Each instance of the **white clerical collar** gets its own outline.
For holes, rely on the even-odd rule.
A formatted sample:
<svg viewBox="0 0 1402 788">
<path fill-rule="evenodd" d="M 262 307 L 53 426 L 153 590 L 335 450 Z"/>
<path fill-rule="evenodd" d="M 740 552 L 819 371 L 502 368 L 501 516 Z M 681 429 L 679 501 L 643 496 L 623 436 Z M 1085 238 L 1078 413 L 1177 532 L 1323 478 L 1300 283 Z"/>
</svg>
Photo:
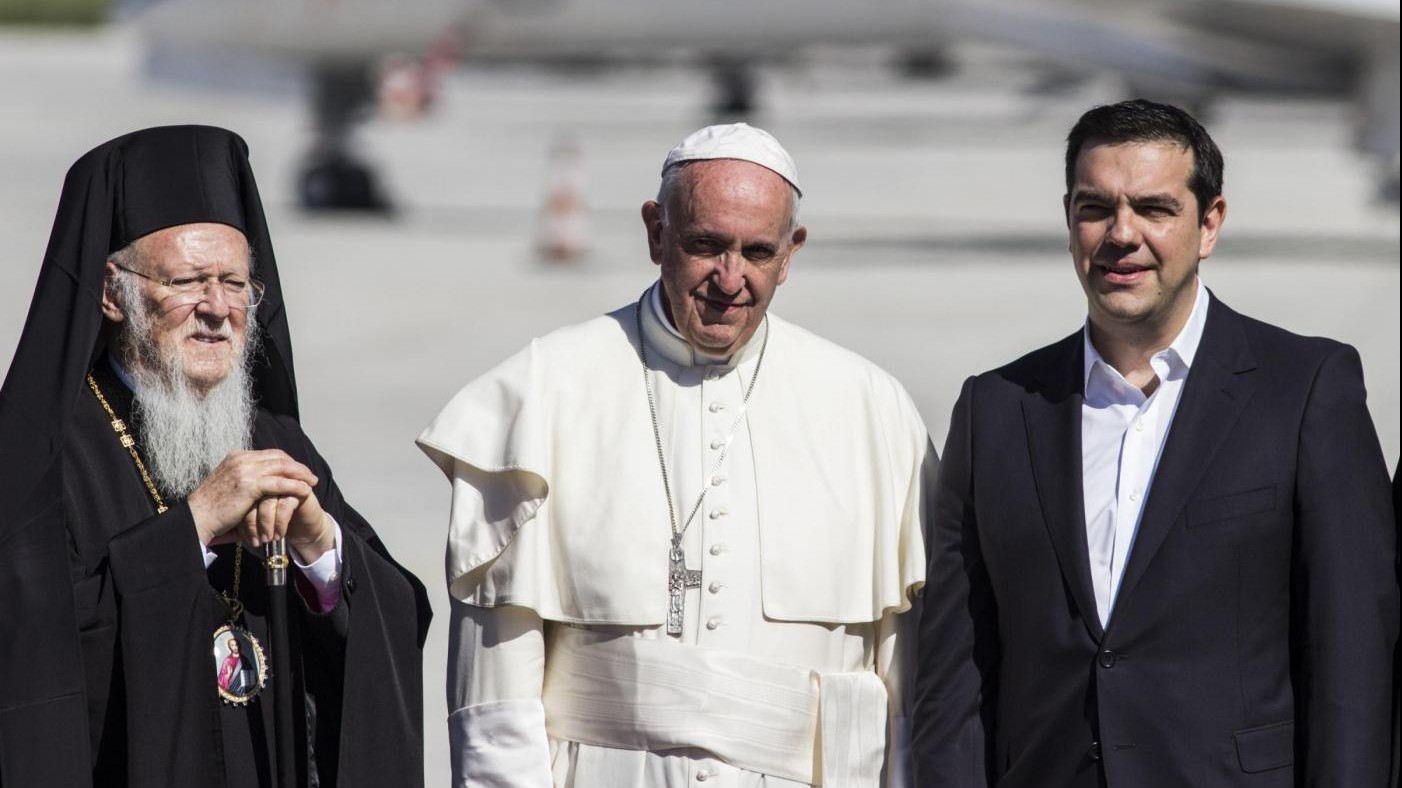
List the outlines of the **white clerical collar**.
<svg viewBox="0 0 1402 788">
<path fill-rule="evenodd" d="M 134 379 L 121 363 L 118 360 L 116 354 L 112 353 L 107 354 L 110 367 L 127 389 L 135 394 L 137 387 Z"/>
<path fill-rule="evenodd" d="M 768 329 L 767 318 L 744 347 L 730 356 L 713 356 L 697 350 L 678 332 L 665 312 L 661 296 L 661 284 L 658 280 L 643 297 L 647 305 L 642 310 L 643 340 L 650 350 L 681 366 L 708 366 L 733 367 L 750 359 L 758 354 Z"/>
<path fill-rule="evenodd" d="M 1199 275 L 1196 285 L 1194 306 L 1184 326 L 1167 348 L 1154 355 L 1164 357 L 1175 377 L 1185 376 L 1192 365 L 1203 334 L 1210 298 Z M 1099 365 L 1107 372 L 1113 371 L 1118 374 L 1102 357 L 1091 340 L 1090 322 L 1088 317 L 1083 330 L 1084 354 L 1083 379 L 1083 393 L 1090 390 L 1092 374 Z"/>
</svg>

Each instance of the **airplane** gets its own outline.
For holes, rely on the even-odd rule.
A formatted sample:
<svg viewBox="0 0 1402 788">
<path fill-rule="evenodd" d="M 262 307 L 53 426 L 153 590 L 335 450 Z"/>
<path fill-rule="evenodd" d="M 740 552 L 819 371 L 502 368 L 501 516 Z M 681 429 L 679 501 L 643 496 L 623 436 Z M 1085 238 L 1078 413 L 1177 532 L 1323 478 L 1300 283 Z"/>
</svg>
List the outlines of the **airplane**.
<svg viewBox="0 0 1402 788">
<path fill-rule="evenodd" d="M 1386 0 L 880 0 L 862 3 L 843 0 L 710 0 L 704 3 L 660 3 L 655 0 L 418 0 L 410 4 L 366 0 L 157 0 L 130 8 L 126 14 L 140 30 L 156 64 L 225 57 L 247 64 L 280 63 L 309 77 L 316 133 L 302 168 L 298 199 L 307 210 L 390 210 L 373 171 L 350 152 L 349 136 L 377 99 L 405 114 L 421 112 L 433 102 L 435 80 L 458 62 L 544 64 L 573 69 L 648 61 L 690 62 L 711 70 L 717 90 L 711 109 L 720 116 L 744 115 L 755 107 L 754 67 L 788 59 L 814 46 L 882 46 L 902 55 L 912 70 L 939 70 L 952 42 L 970 40 L 1010 46 L 1079 75 L 1117 74 L 1130 94 L 1175 101 L 1203 113 L 1218 96 L 1242 94 L 1349 97 L 1357 117 L 1356 148 L 1378 164 L 1380 197 L 1398 200 L 1399 124 L 1399 8 Z"/>
<path fill-rule="evenodd" d="M 1399 148 L 1402 126 L 1399 120 L 1399 5 L 1391 0 L 1141 0 L 1134 4 L 1102 0 L 1043 3 L 1005 2 L 969 2 L 950 6 L 949 24 L 968 35 L 1021 48 L 1068 68 L 1088 73 L 1114 71 L 1126 81 L 1129 94 L 1178 103 L 1201 115 L 1210 112 L 1213 101 L 1223 95 L 1346 98 L 1353 108 L 1356 150 L 1373 161 L 1377 172 L 1377 197 L 1386 202 L 1398 202 Z"/>
</svg>

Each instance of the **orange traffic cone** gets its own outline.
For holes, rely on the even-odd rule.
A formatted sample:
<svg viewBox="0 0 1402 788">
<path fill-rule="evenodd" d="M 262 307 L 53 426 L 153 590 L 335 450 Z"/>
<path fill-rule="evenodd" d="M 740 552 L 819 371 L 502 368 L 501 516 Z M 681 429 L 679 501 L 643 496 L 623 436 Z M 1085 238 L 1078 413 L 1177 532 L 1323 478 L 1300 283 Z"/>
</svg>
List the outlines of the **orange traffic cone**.
<svg viewBox="0 0 1402 788">
<path fill-rule="evenodd" d="M 573 138 L 557 138 L 550 149 L 546 175 L 546 195 L 542 209 L 538 233 L 538 251 L 545 261 L 556 264 L 576 263 L 587 254 L 589 228 L 588 215 L 583 193 L 582 153 L 579 144 Z"/>
</svg>

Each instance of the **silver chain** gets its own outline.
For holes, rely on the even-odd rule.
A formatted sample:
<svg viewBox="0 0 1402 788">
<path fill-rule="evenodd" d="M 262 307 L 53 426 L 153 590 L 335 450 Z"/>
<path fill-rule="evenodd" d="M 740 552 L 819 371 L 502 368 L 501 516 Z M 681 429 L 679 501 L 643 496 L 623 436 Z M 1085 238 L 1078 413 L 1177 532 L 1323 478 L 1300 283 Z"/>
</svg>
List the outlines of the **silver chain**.
<svg viewBox="0 0 1402 788">
<path fill-rule="evenodd" d="M 679 546 L 686 531 L 700 510 L 706 495 L 711 488 L 710 484 L 705 485 L 682 526 L 679 530 L 661 438 L 654 393 L 651 382 L 643 328 L 642 311 L 645 307 L 647 290 L 637 303 L 636 320 L 639 345 L 639 352 L 660 468 L 668 507 L 673 547 Z M 764 360 L 769 334 L 767 325 L 754 372 L 743 397 L 741 406 L 724 442 L 721 452 L 710 474 L 714 475 L 724 462 L 737 428 L 744 417 Z"/>
</svg>

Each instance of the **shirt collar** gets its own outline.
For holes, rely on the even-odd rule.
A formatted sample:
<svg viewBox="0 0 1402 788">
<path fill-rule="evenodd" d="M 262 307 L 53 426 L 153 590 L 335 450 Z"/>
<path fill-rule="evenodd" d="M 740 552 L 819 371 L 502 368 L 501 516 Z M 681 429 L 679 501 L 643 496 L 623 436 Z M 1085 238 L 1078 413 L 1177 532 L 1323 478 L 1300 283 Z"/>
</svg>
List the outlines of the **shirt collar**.
<svg viewBox="0 0 1402 788">
<path fill-rule="evenodd" d="M 1199 275 L 1196 282 L 1194 306 L 1183 328 L 1166 349 L 1160 352 L 1167 360 L 1171 368 L 1179 366 L 1185 376 L 1192 365 L 1203 335 L 1210 297 Z M 1091 385 L 1091 377 L 1097 366 L 1104 367 L 1107 372 L 1114 370 L 1101 356 L 1091 340 L 1089 319 L 1087 319 L 1083 331 L 1084 356 L 1083 373 L 1083 392 L 1089 392 Z"/>
<path fill-rule="evenodd" d="M 732 368 L 756 356 L 763 345 L 769 326 L 767 318 L 743 348 L 729 356 L 713 356 L 697 350 L 685 340 L 666 315 L 661 296 L 661 285 L 659 279 L 643 297 L 642 314 L 642 338 L 649 350 L 654 351 L 671 362 L 684 367 L 695 366 L 714 366 Z"/>
</svg>

